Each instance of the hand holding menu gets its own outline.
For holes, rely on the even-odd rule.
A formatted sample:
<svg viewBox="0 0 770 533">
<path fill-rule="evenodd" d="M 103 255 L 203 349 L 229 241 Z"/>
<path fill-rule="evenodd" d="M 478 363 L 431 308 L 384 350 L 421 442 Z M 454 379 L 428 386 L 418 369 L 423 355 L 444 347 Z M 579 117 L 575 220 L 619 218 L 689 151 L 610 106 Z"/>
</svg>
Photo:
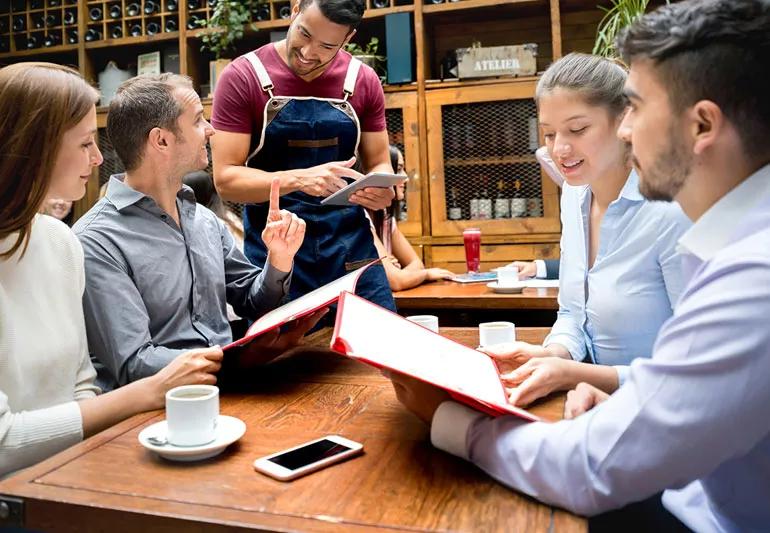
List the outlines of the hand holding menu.
<svg viewBox="0 0 770 533">
<path fill-rule="evenodd" d="M 267 313 L 252 324 L 247 331 L 244 337 L 223 347 L 226 350 L 246 344 L 264 333 L 289 322 L 303 317 L 312 313 L 337 301 L 343 291 L 354 292 L 358 279 L 368 268 L 380 260 L 377 259 L 350 273 Z"/>
<path fill-rule="evenodd" d="M 379 368 L 385 368 L 406 374 L 444 389 L 455 399 L 490 415 L 513 414 L 529 421 L 540 420 L 537 416 L 509 404 L 496 365 L 490 357 L 483 353 L 446 338 L 346 291 L 339 299 L 335 328 L 330 347 L 339 353 Z"/>
<path fill-rule="evenodd" d="M 379 187 L 384 188 L 391 187 L 406 180 L 408 176 L 383 173 L 371 173 L 353 182 L 329 196 L 321 201 L 322 205 L 350 206 L 349 197 L 355 192 L 364 188 L 371 187 Z"/>
</svg>

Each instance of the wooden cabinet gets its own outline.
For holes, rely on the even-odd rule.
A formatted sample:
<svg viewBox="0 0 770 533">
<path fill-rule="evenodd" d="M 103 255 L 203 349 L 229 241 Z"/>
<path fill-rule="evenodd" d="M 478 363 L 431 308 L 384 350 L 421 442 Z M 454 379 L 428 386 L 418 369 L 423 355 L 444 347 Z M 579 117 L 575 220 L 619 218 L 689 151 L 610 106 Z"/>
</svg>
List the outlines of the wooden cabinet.
<svg viewBox="0 0 770 533">
<path fill-rule="evenodd" d="M 479 227 L 483 235 L 500 235 L 558 233 L 560 229 L 559 220 L 558 191 L 556 185 L 541 172 L 533 152 L 540 146 L 536 112 L 533 96 L 536 79 L 529 78 L 507 83 L 431 90 L 426 93 L 428 168 L 432 236 L 457 236 L 466 228 Z"/>
</svg>

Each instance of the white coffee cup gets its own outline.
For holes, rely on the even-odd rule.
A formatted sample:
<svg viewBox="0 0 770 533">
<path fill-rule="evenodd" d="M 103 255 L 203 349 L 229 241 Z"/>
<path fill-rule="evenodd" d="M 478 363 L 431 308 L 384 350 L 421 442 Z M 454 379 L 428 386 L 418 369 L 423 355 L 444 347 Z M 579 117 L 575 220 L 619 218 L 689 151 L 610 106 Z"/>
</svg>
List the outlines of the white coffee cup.
<svg viewBox="0 0 770 533">
<path fill-rule="evenodd" d="M 197 446 L 206 444 L 214 441 L 217 435 L 217 422 L 219 415 L 219 388 L 212 385 L 184 385 L 169 390 L 166 394 L 166 406 L 167 440 L 174 446 Z"/>
<path fill-rule="evenodd" d="M 497 269 L 497 278 L 498 286 L 503 287 L 511 287 L 516 286 L 519 282 L 519 271 L 517 267 L 509 266 L 505 266 Z"/>
<path fill-rule="evenodd" d="M 410 321 L 420 325 L 436 333 L 440 332 L 439 331 L 439 326 L 438 317 L 434 315 L 415 315 L 411 316 L 407 316 L 406 319 Z"/>
<path fill-rule="evenodd" d="M 516 339 L 515 330 L 515 326 L 512 322 L 499 321 L 495 322 L 479 323 L 479 343 L 482 348 L 496 344 L 514 342 Z"/>
</svg>

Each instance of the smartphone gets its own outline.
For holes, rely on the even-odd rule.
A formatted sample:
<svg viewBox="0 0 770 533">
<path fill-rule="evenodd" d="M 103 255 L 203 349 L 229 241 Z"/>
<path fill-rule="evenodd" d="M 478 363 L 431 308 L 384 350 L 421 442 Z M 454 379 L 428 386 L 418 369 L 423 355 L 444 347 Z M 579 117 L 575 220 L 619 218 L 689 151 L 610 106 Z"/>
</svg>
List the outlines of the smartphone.
<svg viewBox="0 0 770 533">
<path fill-rule="evenodd" d="M 259 472 L 283 481 L 289 481 L 357 455 L 363 453 L 363 445 L 337 435 L 331 435 L 309 442 L 257 459 L 254 463 L 254 468 Z"/>
<path fill-rule="evenodd" d="M 564 181 L 564 178 L 560 171 L 548 154 L 547 148 L 544 146 L 539 148 L 535 153 L 537 160 L 548 176 L 560 187 L 561 187 Z"/>
</svg>

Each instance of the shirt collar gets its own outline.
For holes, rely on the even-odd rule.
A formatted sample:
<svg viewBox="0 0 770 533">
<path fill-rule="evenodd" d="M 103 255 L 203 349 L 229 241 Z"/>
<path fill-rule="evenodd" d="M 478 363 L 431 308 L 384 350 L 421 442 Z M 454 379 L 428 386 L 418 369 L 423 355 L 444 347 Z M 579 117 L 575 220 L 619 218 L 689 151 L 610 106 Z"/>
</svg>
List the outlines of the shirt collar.
<svg viewBox="0 0 770 533">
<path fill-rule="evenodd" d="M 136 190 L 124 183 L 125 173 L 112 175 L 109 182 L 106 197 L 116 208 L 119 211 L 137 203 L 144 198 L 149 198 L 144 194 Z M 190 203 L 195 205 L 195 198 L 193 190 L 188 186 L 183 184 L 177 196 L 182 202 L 183 205 Z"/>
<path fill-rule="evenodd" d="M 613 201 L 613 203 L 621 198 L 635 202 L 640 202 L 646 200 L 639 191 L 639 176 L 635 170 L 631 170 L 625 183 L 621 190 L 617 199 Z M 590 186 L 583 184 L 581 194 L 581 199 L 584 200 L 591 193 Z"/>
<path fill-rule="evenodd" d="M 708 261 L 728 243 L 744 217 L 764 198 L 770 194 L 770 165 L 766 165 L 750 176 L 709 208 L 679 240 L 679 246 L 682 251 L 696 256 L 703 261 Z"/>
</svg>

